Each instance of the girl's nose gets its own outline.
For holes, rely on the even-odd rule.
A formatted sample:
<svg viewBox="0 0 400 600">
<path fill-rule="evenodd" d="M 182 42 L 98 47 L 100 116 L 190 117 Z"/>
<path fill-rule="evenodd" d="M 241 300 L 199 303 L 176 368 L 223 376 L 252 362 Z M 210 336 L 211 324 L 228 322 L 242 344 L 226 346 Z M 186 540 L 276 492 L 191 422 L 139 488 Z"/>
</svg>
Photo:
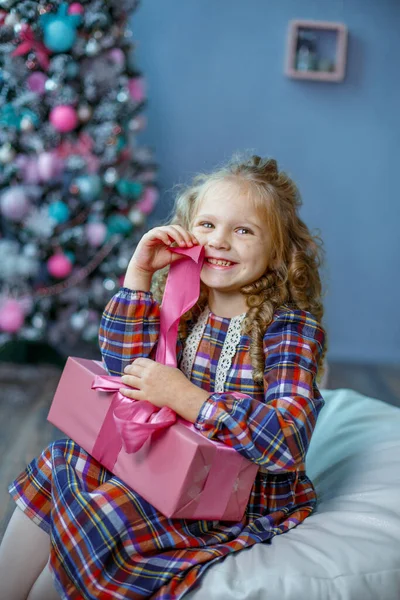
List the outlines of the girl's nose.
<svg viewBox="0 0 400 600">
<path fill-rule="evenodd" d="M 215 230 L 208 240 L 208 246 L 212 247 L 216 249 L 228 249 L 230 248 L 230 244 L 228 236 L 221 231 L 219 231 Z"/>
</svg>

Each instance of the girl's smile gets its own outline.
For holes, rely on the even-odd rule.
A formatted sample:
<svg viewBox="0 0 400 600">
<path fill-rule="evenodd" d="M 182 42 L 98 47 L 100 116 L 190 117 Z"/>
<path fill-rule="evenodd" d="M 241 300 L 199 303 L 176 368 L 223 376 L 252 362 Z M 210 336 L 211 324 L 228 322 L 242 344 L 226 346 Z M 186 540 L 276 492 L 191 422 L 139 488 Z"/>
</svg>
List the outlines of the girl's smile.
<svg viewBox="0 0 400 600">
<path fill-rule="evenodd" d="M 247 308 L 241 289 L 257 280 L 266 272 L 270 258 L 270 238 L 267 225 L 244 189 L 235 182 L 223 180 L 215 183 L 200 200 L 197 212 L 193 221 L 192 232 L 205 249 L 205 259 L 200 278 L 209 290 L 209 302 L 211 310 L 222 316 L 233 316 L 242 312 Z"/>
<path fill-rule="evenodd" d="M 205 259 L 204 265 L 209 268 L 212 268 L 220 270 L 228 270 L 234 267 L 237 263 L 230 261 L 226 259 L 208 256 L 206 256 Z"/>
</svg>

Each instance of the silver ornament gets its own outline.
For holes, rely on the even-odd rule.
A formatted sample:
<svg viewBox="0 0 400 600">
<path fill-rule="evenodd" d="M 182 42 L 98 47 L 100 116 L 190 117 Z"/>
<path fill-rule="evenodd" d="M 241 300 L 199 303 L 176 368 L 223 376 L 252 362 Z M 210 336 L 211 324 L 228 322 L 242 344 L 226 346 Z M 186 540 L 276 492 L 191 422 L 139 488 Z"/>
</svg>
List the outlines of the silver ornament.
<svg viewBox="0 0 400 600">
<path fill-rule="evenodd" d="M 133 34 L 131 30 L 127 29 L 124 32 L 123 37 L 128 40 L 131 40 L 133 38 Z"/>
<path fill-rule="evenodd" d="M 96 56 L 99 52 L 100 50 L 100 46 L 96 39 L 91 39 L 87 42 L 85 50 L 87 56 Z"/>
<path fill-rule="evenodd" d="M 73 329 L 78 331 L 82 330 L 85 325 L 87 319 L 87 315 L 88 311 L 81 311 L 73 314 L 70 319 L 70 322 Z"/>
<path fill-rule="evenodd" d="M 34 128 L 34 124 L 30 118 L 25 116 L 21 119 L 20 126 L 21 130 L 25 132 L 29 132 L 33 130 Z"/>
<path fill-rule="evenodd" d="M 129 98 L 128 92 L 124 90 L 120 90 L 122 91 L 118 92 L 117 97 L 118 102 L 123 103 L 127 102 Z"/>
<path fill-rule="evenodd" d="M 114 168 L 110 167 L 105 171 L 104 176 L 104 182 L 108 185 L 113 185 L 116 183 L 118 176 L 117 170 Z"/>
<path fill-rule="evenodd" d="M 39 313 L 38 313 L 34 315 L 32 319 L 32 325 L 37 329 L 42 329 L 45 325 L 45 319 L 43 315 Z"/>
<path fill-rule="evenodd" d="M 0 162 L 3 164 L 11 163 L 15 157 L 16 155 L 15 151 L 10 144 L 6 144 L 1 147 L 0 148 Z"/>
<path fill-rule="evenodd" d="M 124 256 L 119 256 L 117 260 L 117 264 L 120 270 L 126 270 L 126 269 L 128 266 L 129 262 L 129 258 L 128 258 Z"/>
<path fill-rule="evenodd" d="M 103 285 L 106 290 L 110 292 L 112 292 L 117 288 L 117 284 L 116 281 L 110 278 L 106 278 L 103 282 Z"/>
<path fill-rule="evenodd" d="M 88 105 L 82 105 L 78 107 L 78 116 L 81 122 L 86 122 L 90 119 L 92 114 L 92 110 L 90 106 Z"/>
<path fill-rule="evenodd" d="M 47 79 L 45 83 L 45 89 L 50 92 L 55 91 L 57 88 L 58 90 L 59 85 L 57 82 L 51 79 Z"/>
<path fill-rule="evenodd" d="M 137 226 L 141 226 L 145 221 L 145 215 L 139 210 L 135 208 L 134 208 L 129 212 L 128 216 L 129 220 L 135 225 Z"/>
</svg>

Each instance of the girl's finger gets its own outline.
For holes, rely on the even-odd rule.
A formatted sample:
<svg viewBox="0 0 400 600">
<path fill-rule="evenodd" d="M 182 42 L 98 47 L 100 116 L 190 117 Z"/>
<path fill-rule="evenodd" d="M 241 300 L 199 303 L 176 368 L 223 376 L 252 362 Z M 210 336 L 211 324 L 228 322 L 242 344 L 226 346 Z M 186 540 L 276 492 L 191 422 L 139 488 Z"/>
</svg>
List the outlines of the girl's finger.
<svg viewBox="0 0 400 600">
<path fill-rule="evenodd" d="M 178 225 L 173 225 L 176 227 L 182 232 L 182 235 L 184 235 L 186 241 L 190 244 L 190 243 L 194 245 L 197 244 L 199 244 L 199 242 L 192 232 L 184 229 L 182 226 Z"/>
<path fill-rule="evenodd" d="M 130 375 L 135 376 L 140 379 L 143 368 L 142 370 L 139 365 L 136 365 L 133 363 L 125 367 L 124 371 L 124 375 Z"/>
<path fill-rule="evenodd" d="M 143 394 L 140 390 L 129 388 L 121 388 L 119 389 L 120 393 L 129 398 L 135 400 L 139 400 L 143 399 Z"/>
<path fill-rule="evenodd" d="M 189 247 L 193 245 L 191 237 L 191 234 L 181 226 L 179 225 L 171 225 L 172 229 L 173 227 L 175 231 L 177 231 L 179 238 L 179 242 L 177 242 L 181 245 L 189 246 Z M 183 244 L 182 245 L 181 240 L 183 240 Z"/>
<path fill-rule="evenodd" d="M 184 247 L 182 246 L 186 246 L 186 241 L 185 237 L 182 233 L 176 226 L 172 225 L 168 227 L 168 233 L 174 240 L 178 245 L 179 246 Z"/>
<path fill-rule="evenodd" d="M 173 241 L 174 241 L 172 237 L 168 235 L 168 233 L 160 228 L 157 228 L 149 232 L 148 241 L 158 240 L 165 244 L 165 245 L 170 246 L 172 242 Z"/>
<path fill-rule="evenodd" d="M 121 378 L 122 383 L 133 388 L 135 388 L 140 389 L 140 378 L 132 375 L 123 375 Z"/>
</svg>

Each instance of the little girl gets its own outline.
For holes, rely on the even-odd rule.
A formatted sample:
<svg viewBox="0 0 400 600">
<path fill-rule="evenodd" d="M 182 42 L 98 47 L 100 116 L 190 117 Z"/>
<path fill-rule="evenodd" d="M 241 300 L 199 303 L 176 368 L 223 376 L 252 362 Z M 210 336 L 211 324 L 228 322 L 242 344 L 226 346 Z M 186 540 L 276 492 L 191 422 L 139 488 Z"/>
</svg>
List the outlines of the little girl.
<svg viewBox="0 0 400 600">
<path fill-rule="evenodd" d="M 210 175 L 199 176 L 177 199 L 175 215 L 169 226 L 156 227 L 143 236 L 130 261 L 123 287 L 107 304 L 100 328 L 100 348 L 110 374 L 123 376 L 123 393 L 130 398 L 147 400 L 159 407 L 167 406 L 192 423 L 201 435 L 227 444 L 260 467 L 241 522 L 195 521 L 166 518 L 71 440 L 54 441 L 10 486 L 10 492 L 18 505 L 6 533 L 0 555 L 0 586 L 7 600 L 58 598 L 70 599 L 178 599 L 195 586 L 207 568 L 227 555 L 260 542 L 267 542 L 301 523 L 316 507 L 316 493 L 305 472 L 306 452 L 323 401 L 315 381 L 324 356 L 324 339 L 319 268 L 319 244 L 297 214 L 301 202 L 295 185 L 285 173 L 279 172 L 275 161 L 253 157 L 248 161 L 234 162 Z M 197 243 L 205 247 L 199 302 L 181 320 L 177 351 L 179 370 L 154 362 L 159 326 L 159 305 L 166 276 L 165 267 L 181 257 L 170 250 L 173 246 L 190 247 Z"/>
</svg>

